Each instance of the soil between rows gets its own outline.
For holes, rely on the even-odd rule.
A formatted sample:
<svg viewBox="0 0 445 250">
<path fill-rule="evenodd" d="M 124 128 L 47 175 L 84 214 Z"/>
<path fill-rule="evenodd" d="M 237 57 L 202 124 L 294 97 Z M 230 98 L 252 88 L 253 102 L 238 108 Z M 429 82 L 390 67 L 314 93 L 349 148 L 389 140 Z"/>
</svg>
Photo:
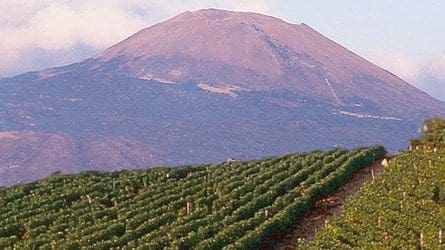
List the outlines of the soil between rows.
<svg viewBox="0 0 445 250">
<path fill-rule="evenodd" d="M 313 239 L 316 232 L 324 228 L 326 220 L 331 220 L 331 218 L 342 213 L 344 204 L 348 198 L 358 192 L 365 183 L 371 181 L 372 179 L 383 171 L 383 167 L 380 161 L 377 161 L 369 166 L 363 168 L 352 174 L 340 188 L 333 194 L 316 201 L 309 211 L 301 217 L 297 218 L 292 228 L 285 232 L 264 239 L 258 249 L 264 249 L 287 250 L 294 249 L 298 238 L 306 239 L 308 240 Z"/>
</svg>

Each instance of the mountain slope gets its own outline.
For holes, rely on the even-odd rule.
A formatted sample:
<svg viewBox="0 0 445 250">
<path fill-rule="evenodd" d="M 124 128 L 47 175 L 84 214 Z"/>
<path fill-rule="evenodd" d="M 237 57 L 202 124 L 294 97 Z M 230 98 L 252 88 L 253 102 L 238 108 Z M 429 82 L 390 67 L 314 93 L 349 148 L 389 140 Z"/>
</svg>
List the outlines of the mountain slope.
<svg viewBox="0 0 445 250">
<path fill-rule="evenodd" d="M 335 144 L 348 147 L 381 143 L 391 150 L 404 147 L 406 138 L 416 135 L 418 126 L 425 117 L 445 114 L 445 104 L 434 99 L 388 72 L 370 63 L 318 33 L 305 24 L 294 25 L 275 18 L 253 13 L 244 13 L 216 10 L 202 10 L 183 14 L 143 30 L 94 57 L 72 65 L 24 74 L 0 80 L 0 131 L 31 136 L 64 134 L 71 149 L 69 162 L 55 159 L 64 154 L 49 154 L 45 151 L 37 151 L 43 157 L 37 157 L 31 152 L 21 155 L 20 147 L 12 146 L 11 141 L 0 137 L 1 154 L 8 155 L 0 164 L 1 174 L 0 185 L 8 185 L 45 176 L 56 170 L 75 172 L 86 169 L 113 169 L 223 161 L 229 158 L 245 159 L 280 154 L 297 150 L 325 149 Z M 28 176 L 19 178 L 9 170 L 11 165 L 20 166 L 20 172 Z M 40 139 L 39 147 L 48 146 Z M 26 169 L 39 169 L 31 174 Z"/>
<path fill-rule="evenodd" d="M 320 34 L 305 24 L 294 25 L 275 18 L 253 13 L 241 13 L 209 9 L 195 12 L 187 12 L 162 23 L 145 29 L 94 57 L 101 62 L 117 62 L 125 74 L 137 77 L 161 78 L 169 81 L 186 82 L 184 81 L 203 82 L 212 85 L 232 85 L 250 90 L 277 89 L 285 88 L 314 98 L 345 107 L 356 104 L 365 105 L 356 99 L 370 101 L 379 107 L 403 118 L 411 118 L 404 113 L 406 109 L 443 111 L 439 103 L 397 77 L 358 56 Z M 375 93 L 368 95 L 371 88 Z"/>
</svg>

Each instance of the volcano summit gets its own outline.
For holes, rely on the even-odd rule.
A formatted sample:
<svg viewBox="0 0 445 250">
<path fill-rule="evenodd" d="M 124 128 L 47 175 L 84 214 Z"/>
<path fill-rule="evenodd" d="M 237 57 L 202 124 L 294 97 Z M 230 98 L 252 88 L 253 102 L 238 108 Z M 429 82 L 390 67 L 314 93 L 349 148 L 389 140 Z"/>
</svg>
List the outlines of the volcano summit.
<svg viewBox="0 0 445 250">
<path fill-rule="evenodd" d="M 28 73 L 0 80 L 0 185 L 7 185 L 37 179 L 56 171 L 77 172 L 82 170 L 136 168 L 151 166 L 223 161 L 229 158 L 244 159 L 304 150 L 329 148 L 335 145 L 350 147 L 360 145 L 381 144 L 390 149 L 404 148 L 407 138 L 416 134 L 418 126 L 424 118 L 435 115 L 445 115 L 445 103 L 438 101 L 387 71 L 378 67 L 324 36 L 305 24 L 292 24 L 261 14 L 208 9 L 185 13 L 143 30 L 93 57 L 71 65 Z"/>
</svg>

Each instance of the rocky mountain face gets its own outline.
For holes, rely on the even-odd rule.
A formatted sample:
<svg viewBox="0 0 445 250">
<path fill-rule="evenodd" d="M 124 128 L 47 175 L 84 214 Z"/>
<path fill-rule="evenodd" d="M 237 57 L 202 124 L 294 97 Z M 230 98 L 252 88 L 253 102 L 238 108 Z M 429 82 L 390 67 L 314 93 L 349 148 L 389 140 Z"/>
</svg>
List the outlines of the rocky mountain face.
<svg viewBox="0 0 445 250">
<path fill-rule="evenodd" d="M 243 13 L 209 9 L 185 13 L 141 31 L 97 55 L 82 62 L 62 67 L 27 73 L 14 77 L 0 80 L 0 132 L 0 185 L 9 185 L 42 177 L 55 171 L 74 172 L 90 169 L 116 169 L 222 161 L 228 158 L 244 159 L 296 151 L 327 148 L 336 145 L 347 147 L 379 143 L 390 149 L 403 148 L 408 137 L 416 135 L 418 126 L 425 117 L 445 114 L 445 104 L 429 96 L 389 72 L 374 65 L 320 34 L 305 24 L 296 25 L 271 17 L 253 13 Z"/>
</svg>

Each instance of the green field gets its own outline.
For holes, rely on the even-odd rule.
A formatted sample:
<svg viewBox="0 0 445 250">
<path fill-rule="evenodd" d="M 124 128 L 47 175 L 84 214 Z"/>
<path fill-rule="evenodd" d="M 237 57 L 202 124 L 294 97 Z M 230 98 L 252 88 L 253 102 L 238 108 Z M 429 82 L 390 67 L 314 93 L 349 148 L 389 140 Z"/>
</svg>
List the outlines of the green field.
<svg viewBox="0 0 445 250">
<path fill-rule="evenodd" d="M 418 152 L 407 152 L 397 157 L 381 175 L 351 199 L 346 205 L 344 213 L 330 224 L 326 230 L 319 233 L 314 241 L 300 245 L 301 248 L 315 248 L 340 249 L 358 247 L 370 249 L 398 249 L 403 248 L 407 249 L 425 247 L 425 249 L 434 249 L 445 248 L 445 152 L 431 153 Z"/>
<path fill-rule="evenodd" d="M 445 120 L 438 119 L 426 120 L 427 127 L 429 127 L 419 139 L 410 139 L 418 145 L 417 150 L 403 152 L 391 161 L 389 165 L 380 176 L 366 186 L 346 203 L 343 214 L 331 222 L 325 230 L 319 232 L 313 241 L 297 243 L 297 247 L 305 249 L 338 249 L 353 248 L 376 249 L 445 249 Z"/>
<path fill-rule="evenodd" d="M 256 247 L 262 239 L 288 227 L 301 214 L 309 210 L 313 201 L 336 190 L 352 172 L 382 158 L 385 153 L 384 147 L 376 146 L 368 148 L 359 148 L 349 151 L 337 148 L 326 152 L 318 151 L 245 162 L 228 162 L 217 165 L 204 165 L 173 168 L 161 168 L 136 171 L 123 171 L 111 173 L 87 172 L 75 175 L 54 174 L 46 179 L 33 183 L 0 190 L 0 248 L 80 249 L 83 245 L 95 249 L 106 249 L 120 247 L 151 249 L 171 248 L 176 249 L 240 249 Z"/>
</svg>

